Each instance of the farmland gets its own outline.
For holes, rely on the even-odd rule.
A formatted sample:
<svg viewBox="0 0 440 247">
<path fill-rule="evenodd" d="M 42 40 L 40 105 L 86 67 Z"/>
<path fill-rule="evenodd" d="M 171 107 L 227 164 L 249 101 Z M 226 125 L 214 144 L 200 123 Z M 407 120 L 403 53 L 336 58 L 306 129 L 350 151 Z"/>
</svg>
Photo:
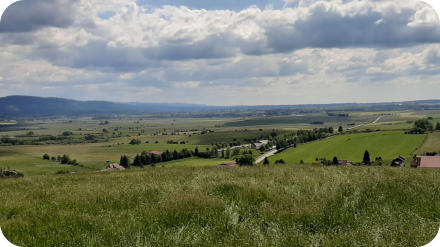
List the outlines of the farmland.
<svg viewBox="0 0 440 247">
<path fill-rule="evenodd" d="M 298 163 L 302 160 L 307 163 L 312 163 L 317 158 L 324 158 L 331 159 L 336 156 L 340 159 L 348 160 L 354 162 L 358 162 L 362 161 L 363 155 L 365 150 L 369 151 L 372 157 L 380 157 L 384 160 L 390 161 L 399 155 L 402 155 L 410 159 L 416 150 L 424 141 L 426 135 L 407 135 L 402 132 L 396 131 L 382 131 L 378 132 L 364 133 L 343 135 L 299 146 L 295 149 L 291 149 L 270 158 L 273 163 L 276 160 L 282 159 L 288 163 Z"/>
<path fill-rule="evenodd" d="M 14 125 L 1 126 L 0 167 L 24 172 L 24 179 L 0 179 L 0 197 L 9 199 L 0 206 L 0 224 L 7 238 L 19 246 L 288 246 L 294 243 L 298 246 L 420 246 L 430 241 L 437 231 L 440 214 L 438 201 L 440 170 L 396 169 L 389 167 L 389 161 L 400 154 L 411 160 L 413 155 L 440 150 L 440 131 L 423 134 L 405 134 L 419 117 L 435 116 L 430 120 L 433 124 L 440 120 L 433 112 L 413 114 L 405 112 L 349 112 L 347 116 L 330 116 L 326 113 L 291 116 L 236 118 L 155 118 L 132 116 L 105 119 L 83 118 L 65 118 L 21 120 Z M 296 146 L 269 158 L 270 166 L 258 164 L 251 167 L 217 167 L 239 157 L 249 155 L 255 158 L 270 150 L 286 140 L 295 141 Z M 145 151 L 180 151 L 184 149 L 192 151 L 192 157 L 169 160 L 146 166 L 133 166 L 135 157 Z M 385 161 L 383 166 L 328 167 L 316 163 L 315 158 L 331 159 L 335 156 L 354 162 L 361 162 L 365 150 L 369 150 L 372 159 L 379 156 Z M 127 155 L 132 166 L 124 171 L 99 172 L 110 163 L 119 163 L 121 155 Z M 63 165 L 56 160 L 43 159 L 43 153 L 52 158 L 66 154 L 80 165 Z M 263 150 L 240 146 L 267 139 L 267 147 Z M 209 155 L 203 158 L 194 154 L 196 149 Z M 286 165 L 275 165 L 275 160 L 284 159 Z M 378 116 L 382 116 L 378 122 L 372 123 Z"/>
</svg>

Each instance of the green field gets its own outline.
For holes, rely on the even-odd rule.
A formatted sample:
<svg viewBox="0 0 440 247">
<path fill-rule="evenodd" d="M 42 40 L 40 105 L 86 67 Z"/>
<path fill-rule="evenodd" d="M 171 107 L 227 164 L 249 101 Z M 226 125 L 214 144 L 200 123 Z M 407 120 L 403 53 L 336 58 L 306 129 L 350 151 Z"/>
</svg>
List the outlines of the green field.
<svg viewBox="0 0 440 247">
<path fill-rule="evenodd" d="M 421 146 L 425 139 L 425 135 L 407 135 L 399 131 L 379 131 L 381 132 L 361 133 L 357 134 L 341 135 L 331 138 L 302 145 L 271 157 L 269 160 L 273 162 L 276 160 L 282 159 L 289 163 L 298 163 L 302 160 L 307 163 L 313 163 L 317 157 L 331 159 L 335 156 L 342 160 L 348 160 L 352 162 L 358 162 L 362 161 L 365 150 L 368 150 L 372 159 L 380 156 L 384 160 L 389 161 L 400 155 L 410 159 L 417 148 Z"/>
<path fill-rule="evenodd" d="M 440 153 L 440 132 L 433 132 L 435 133 L 430 133 L 427 138 L 423 145 L 418 149 L 418 153 L 421 154 L 428 152 L 436 152 Z"/>
<path fill-rule="evenodd" d="M 310 124 L 314 122 L 322 122 L 325 124 L 335 124 L 359 123 L 362 121 L 366 121 L 366 122 L 374 120 L 374 117 L 366 115 L 361 117 L 345 117 L 329 116 L 325 114 L 307 114 L 305 115 L 300 115 L 288 116 L 276 117 L 254 118 L 247 119 L 238 121 L 232 121 L 225 124 L 225 126 L 232 127 L 256 126 L 279 125 Z M 319 124 L 315 126 L 320 126 Z"/>
<path fill-rule="evenodd" d="M 106 143 L 94 143 L 90 144 L 63 145 L 7 146 L 0 146 L 0 167 L 15 169 L 22 172 L 26 175 L 34 175 L 53 174 L 60 170 L 77 171 L 90 171 L 102 169 L 107 166 L 107 161 L 119 163 L 121 155 L 126 155 L 133 157 L 143 151 L 164 151 L 168 150 L 172 151 L 175 149 L 179 151 L 185 148 L 193 150 L 197 147 L 201 150 L 207 147 L 203 145 L 157 144 L 145 144 L 137 145 Z M 84 168 L 61 165 L 56 162 L 43 160 L 42 156 L 46 153 L 53 156 L 68 154 L 71 159 L 76 159 Z"/>
<path fill-rule="evenodd" d="M 439 186 L 440 170 L 395 169 L 387 167 L 332 167 L 291 165 L 247 168 L 189 167 L 135 169 L 130 171 L 68 175 L 38 176 L 15 179 L 0 180 L 0 197 L 4 199 L 0 205 L 0 224 L 5 235 L 11 242 L 19 246 L 199 246 L 397 246 L 422 246 L 431 241 L 438 231 L 440 216 Z"/>
</svg>

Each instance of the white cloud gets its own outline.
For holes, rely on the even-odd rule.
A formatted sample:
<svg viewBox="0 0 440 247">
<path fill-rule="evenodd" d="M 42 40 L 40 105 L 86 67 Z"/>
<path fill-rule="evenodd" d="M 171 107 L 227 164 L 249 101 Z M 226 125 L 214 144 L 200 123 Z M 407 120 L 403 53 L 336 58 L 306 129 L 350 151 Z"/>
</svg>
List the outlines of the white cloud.
<svg viewBox="0 0 440 247">
<path fill-rule="evenodd" d="M 61 0 L 60 6 L 74 5 L 70 17 L 48 21 L 49 25 L 29 25 L 20 32 L 0 33 L 0 42 L 3 48 L 0 52 L 0 84 L 4 89 L 3 93 L 23 94 L 29 92 L 33 94 L 122 101 L 163 101 L 217 104 L 282 104 L 390 100 L 380 92 L 379 87 L 392 89 L 399 81 L 409 83 L 407 88 L 400 92 L 399 97 L 415 95 L 409 91 L 417 87 L 427 98 L 433 90 L 423 88 L 424 83 L 431 83 L 430 88 L 440 88 L 436 81 L 440 66 L 439 42 L 440 38 L 440 27 L 438 18 L 430 7 L 418 1 L 344 1 L 284 0 L 286 8 L 281 9 L 249 7 L 240 11 L 191 9 L 187 7 L 167 6 L 159 8 L 148 8 L 138 5 L 135 0 Z M 109 18 L 100 18 L 100 13 L 111 11 Z"/>
</svg>

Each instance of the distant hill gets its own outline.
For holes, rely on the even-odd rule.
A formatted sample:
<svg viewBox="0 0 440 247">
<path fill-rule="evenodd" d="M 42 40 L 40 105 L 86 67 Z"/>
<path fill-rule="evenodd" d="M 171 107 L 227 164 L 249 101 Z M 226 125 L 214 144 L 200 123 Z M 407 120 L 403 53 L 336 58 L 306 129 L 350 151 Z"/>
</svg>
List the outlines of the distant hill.
<svg viewBox="0 0 440 247">
<path fill-rule="evenodd" d="M 212 108 L 210 107 L 202 105 L 180 104 L 143 103 L 118 103 L 102 101 L 81 101 L 59 98 L 47 98 L 28 96 L 10 96 L 6 97 L 0 98 L 0 117 L 34 117 L 57 116 L 72 116 L 95 115 L 122 114 L 137 114 L 148 113 L 171 112 L 185 112 L 204 111 Z"/>
<path fill-rule="evenodd" d="M 172 103 L 119 103 L 103 101 L 82 101 L 59 98 L 48 98 L 29 96 L 7 96 L 0 99 L 0 118 L 17 118 L 40 117 L 71 116 L 107 116 L 113 114 L 121 115 L 122 114 L 157 114 L 162 116 L 183 117 L 189 116 L 210 117 L 236 117 L 262 115 L 266 116 L 277 115 L 286 115 L 294 113 L 302 113 L 342 111 L 381 111 L 404 110 L 419 110 L 440 109 L 440 100 L 409 101 L 405 102 L 377 103 L 355 103 L 333 104 L 286 105 L 235 106 L 213 106 L 192 104 Z"/>
</svg>

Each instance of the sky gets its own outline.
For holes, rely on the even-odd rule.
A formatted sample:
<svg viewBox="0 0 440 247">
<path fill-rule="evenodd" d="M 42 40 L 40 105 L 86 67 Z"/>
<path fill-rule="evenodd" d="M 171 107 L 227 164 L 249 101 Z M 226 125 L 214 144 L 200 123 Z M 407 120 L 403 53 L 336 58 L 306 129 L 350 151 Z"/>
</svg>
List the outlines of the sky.
<svg viewBox="0 0 440 247">
<path fill-rule="evenodd" d="M 429 5 L 417 0 L 225 0 L 23 0 L 12 5 L 6 10 L 0 23 L 0 97 L 10 95 L 28 95 L 86 100 L 104 100 L 120 102 L 174 102 L 216 105 L 264 105 L 402 101 L 440 98 L 440 19 Z"/>
</svg>

